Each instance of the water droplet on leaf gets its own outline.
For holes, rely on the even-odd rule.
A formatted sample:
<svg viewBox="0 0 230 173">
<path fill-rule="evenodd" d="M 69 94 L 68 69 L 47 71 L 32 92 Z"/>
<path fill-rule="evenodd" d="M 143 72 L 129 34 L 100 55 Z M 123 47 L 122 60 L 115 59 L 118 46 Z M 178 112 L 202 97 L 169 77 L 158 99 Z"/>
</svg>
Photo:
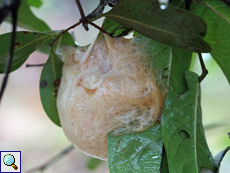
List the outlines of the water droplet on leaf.
<svg viewBox="0 0 230 173">
<path fill-rule="evenodd" d="M 160 8 L 163 10 L 165 10 L 168 6 L 168 4 L 169 0 L 158 0 Z"/>
</svg>

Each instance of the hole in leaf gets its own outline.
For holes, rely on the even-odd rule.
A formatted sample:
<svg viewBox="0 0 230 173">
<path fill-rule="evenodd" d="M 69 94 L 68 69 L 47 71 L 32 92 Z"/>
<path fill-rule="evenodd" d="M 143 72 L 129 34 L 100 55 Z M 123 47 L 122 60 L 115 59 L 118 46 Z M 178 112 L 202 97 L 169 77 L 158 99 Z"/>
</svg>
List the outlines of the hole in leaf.
<svg viewBox="0 0 230 173">
<path fill-rule="evenodd" d="M 181 130 L 179 133 L 181 138 L 184 139 L 190 138 L 190 136 L 188 132 L 184 130 Z"/>
</svg>

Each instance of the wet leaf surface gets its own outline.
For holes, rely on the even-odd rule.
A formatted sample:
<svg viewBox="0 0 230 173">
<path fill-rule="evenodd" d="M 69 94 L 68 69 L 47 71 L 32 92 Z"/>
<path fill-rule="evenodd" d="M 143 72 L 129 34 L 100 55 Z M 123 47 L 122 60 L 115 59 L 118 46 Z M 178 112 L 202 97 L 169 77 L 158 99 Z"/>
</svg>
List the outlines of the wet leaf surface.
<svg viewBox="0 0 230 173">
<path fill-rule="evenodd" d="M 108 135 L 108 141 L 109 163 L 110 173 L 120 173 L 122 172 L 129 173 L 133 172 L 138 173 L 150 173 L 148 172 L 156 173 L 160 172 L 161 159 L 162 148 L 163 144 L 160 135 L 160 125 L 156 124 L 150 129 L 144 132 L 133 134 L 129 134 L 115 137 Z"/>
</svg>

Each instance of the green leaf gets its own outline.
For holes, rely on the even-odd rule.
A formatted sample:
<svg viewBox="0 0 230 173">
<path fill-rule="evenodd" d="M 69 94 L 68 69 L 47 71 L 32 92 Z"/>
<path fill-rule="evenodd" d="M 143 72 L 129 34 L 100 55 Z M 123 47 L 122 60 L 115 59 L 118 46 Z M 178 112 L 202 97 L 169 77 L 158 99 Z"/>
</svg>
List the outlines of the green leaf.
<svg viewBox="0 0 230 173">
<path fill-rule="evenodd" d="M 87 162 L 87 167 L 89 170 L 93 170 L 97 168 L 102 162 L 102 160 L 96 158 L 90 157 Z"/>
<path fill-rule="evenodd" d="M 194 14 L 198 15 L 203 18 L 206 22 L 208 27 L 207 34 L 204 40 L 210 44 L 212 48 L 211 54 L 212 56 L 221 68 L 223 71 L 230 84 L 230 63 L 229 59 L 230 51 L 229 46 L 230 42 L 229 38 L 230 32 L 230 13 L 229 6 L 228 6 L 224 3 L 220 1 L 214 0 L 203 0 L 200 4 L 192 6 L 191 10 Z"/>
<path fill-rule="evenodd" d="M 164 44 L 181 48 L 189 51 L 198 52 L 210 52 L 211 50 L 210 46 L 206 42 L 202 40 L 206 33 L 206 24 L 203 19 L 187 11 L 169 6 L 166 10 L 161 10 L 158 3 L 158 0 L 144 0 L 146 1 L 138 0 L 127 0 L 121 2 L 108 12 L 102 15 L 103 16 L 110 18 L 127 28 L 130 28 L 142 34 L 159 42 Z"/>
<path fill-rule="evenodd" d="M 34 32 L 20 31 L 16 33 L 16 40 L 15 44 L 13 61 L 11 67 L 11 72 L 17 69 L 26 61 L 30 54 L 37 50 L 37 49 L 48 45 L 58 36 L 61 31 L 52 31 L 40 33 Z M 0 36 L 1 47 L 0 52 L 0 73 L 4 73 L 5 71 L 5 67 L 7 59 L 9 55 L 9 47 L 10 43 L 11 33 L 7 33 Z M 59 46 L 61 44 L 72 46 L 75 46 L 74 40 L 71 35 L 67 32 L 62 36 L 60 38 L 56 43 L 54 46 L 55 47 Z M 47 51 L 47 47 L 46 47 L 46 51 Z"/>
<path fill-rule="evenodd" d="M 19 68 L 26 60 L 30 54 L 43 45 L 50 39 L 57 36 L 58 35 L 57 31 L 56 33 L 44 33 L 28 32 L 20 31 L 16 33 L 16 40 L 15 44 L 13 61 L 11 67 L 11 72 Z M 9 54 L 9 47 L 10 43 L 11 33 L 7 33 L 0 36 L 1 47 L 0 52 L 0 73 L 4 73 L 5 69 L 5 65 Z"/>
<path fill-rule="evenodd" d="M 42 20 L 36 17 L 31 10 L 29 4 L 28 6 L 27 0 L 21 0 L 20 6 L 18 10 L 18 18 L 17 25 L 23 28 L 34 31 L 46 31 L 50 30 L 49 26 Z M 6 20 L 9 22 L 11 22 L 11 19 L 9 18 Z M 3 1 L 4 0 L 0 0 L 0 5 Z M 37 1 L 33 0 L 34 3 L 33 4 Z"/>
<path fill-rule="evenodd" d="M 214 158 L 214 163 L 216 171 L 217 172 L 219 172 L 220 166 L 223 159 L 225 155 L 230 149 L 230 147 L 227 147 L 226 149 L 217 154 Z"/>
<path fill-rule="evenodd" d="M 165 148 L 163 146 L 163 155 L 161 167 L 161 172 L 159 173 L 169 173 L 168 165 L 167 156 L 165 152 Z"/>
<path fill-rule="evenodd" d="M 42 1 L 40 0 L 26 0 L 29 6 L 32 6 L 38 8 L 42 5 Z"/>
<path fill-rule="evenodd" d="M 166 101 L 161 120 L 161 134 L 165 147 L 167 155 L 170 173 L 179 172 L 186 172 L 199 173 L 203 167 L 204 168 L 214 170 L 212 157 L 210 153 L 206 142 L 203 128 L 202 123 L 200 101 L 200 93 L 199 88 L 198 77 L 195 73 L 186 71 L 185 76 L 187 83 L 187 91 L 179 95 L 174 89 L 172 85 L 167 95 Z"/>
<path fill-rule="evenodd" d="M 42 20 L 36 17 L 32 12 L 26 0 L 22 0 L 18 11 L 18 26 L 22 27 L 29 30 L 36 31 L 46 31 L 50 30 L 49 26 Z"/>
<path fill-rule="evenodd" d="M 40 96 L 43 107 L 46 113 L 51 120 L 51 121 L 55 123 L 56 125 L 61 126 L 59 117 L 56 105 L 56 99 L 59 85 L 62 74 L 62 69 L 63 63 L 54 52 L 52 48 L 50 54 L 50 55 L 42 71 L 42 73 L 40 79 Z"/>
<path fill-rule="evenodd" d="M 144 48 L 147 54 L 149 54 L 149 61 L 153 66 L 155 70 L 157 83 L 160 89 L 163 91 L 168 88 L 169 82 L 169 74 L 171 70 L 171 64 L 173 56 L 173 51 L 172 47 L 162 44 L 146 37 L 140 34 L 134 38 L 135 44 L 140 44 L 140 47 L 145 44 Z M 160 172 L 159 166 L 159 162 L 155 162 L 151 157 L 146 157 L 143 162 L 142 155 L 134 158 L 136 159 L 131 162 L 133 156 L 129 154 L 131 158 L 127 159 L 127 166 L 122 163 L 123 167 L 116 168 L 117 166 L 123 160 L 115 160 L 122 155 L 126 155 L 127 153 L 124 154 L 124 151 L 120 150 L 112 150 L 112 147 L 114 147 L 114 142 L 121 137 L 115 137 L 110 135 L 108 138 L 109 158 L 110 171 L 119 172 L 128 172 L 127 169 L 135 169 L 134 171 L 140 172 L 146 169 L 139 170 L 135 170 L 141 167 L 141 163 L 145 162 L 150 165 L 147 166 L 146 172 Z M 152 128 L 142 133 L 123 135 L 124 139 L 131 139 L 130 143 L 126 143 L 128 145 L 122 148 L 140 148 L 138 151 L 140 153 L 151 152 L 144 147 L 141 148 L 140 147 L 140 143 L 136 143 L 141 139 L 154 139 L 148 135 L 155 137 L 153 138 L 156 139 L 155 136 L 160 134 L 160 129 L 153 126 Z M 163 160 L 159 151 L 152 157 L 159 159 L 158 161 Z M 167 170 L 167 159 L 164 163 L 165 167 L 161 170 Z M 162 144 L 159 139 L 158 144 Z M 160 150 L 162 153 L 162 145 Z M 144 167 L 146 165 L 142 165 Z"/>
<path fill-rule="evenodd" d="M 104 21 L 102 28 L 108 33 L 112 35 L 114 36 L 112 37 L 116 37 L 119 36 L 122 32 L 126 30 L 127 29 L 120 24 L 109 18 L 106 18 Z"/>
<path fill-rule="evenodd" d="M 140 133 L 133 134 L 129 134 L 115 137 L 108 134 L 108 143 L 109 163 L 110 173 L 129 173 L 133 172 L 138 173 L 160 173 L 162 147 L 163 145 L 160 134 L 160 125 L 156 124 L 150 129 Z"/>
<path fill-rule="evenodd" d="M 187 51 L 182 50 L 177 48 L 173 48 L 172 51 L 172 61 L 170 77 L 170 85 L 168 86 L 173 86 L 174 90 L 178 93 L 181 94 L 187 91 L 187 82 L 184 76 L 185 76 L 185 71 L 187 71 L 189 69 L 191 61 L 192 53 Z"/>
</svg>

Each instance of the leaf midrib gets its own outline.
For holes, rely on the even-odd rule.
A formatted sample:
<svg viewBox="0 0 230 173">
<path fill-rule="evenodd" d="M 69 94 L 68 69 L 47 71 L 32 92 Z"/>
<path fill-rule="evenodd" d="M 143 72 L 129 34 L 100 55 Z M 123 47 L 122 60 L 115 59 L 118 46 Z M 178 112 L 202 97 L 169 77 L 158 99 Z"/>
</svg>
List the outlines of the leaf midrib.
<svg viewBox="0 0 230 173">
<path fill-rule="evenodd" d="M 230 24 L 230 21 L 222 14 L 215 9 L 215 7 L 213 7 L 206 2 L 203 2 L 203 3 L 206 7 L 210 9 L 214 12 L 220 17 L 224 20 L 229 24 Z"/>
<path fill-rule="evenodd" d="M 185 37 L 183 35 L 179 35 L 171 32 L 167 32 L 166 30 L 162 30 L 158 28 L 154 27 L 151 25 L 147 25 L 143 23 L 135 21 L 135 20 L 128 18 L 127 18 L 120 16 L 109 14 L 107 13 L 103 16 L 114 18 L 120 19 L 124 21 L 128 21 L 139 25 L 139 26 L 145 28 L 143 27 L 148 28 L 149 28 L 153 30 L 155 30 L 164 34 L 165 35 L 173 35 L 175 37 L 183 37 L 181 38 Z M 163 31 L 165 32 L 162 32 Z"/>
<path fill-rule="evenodd" d="M 18 51 L 19 51 L 24 48 L 36 42 L 42 41 L 41 40 L 46 38 L 47 37 L 51 37 L 56 35 L 57 33 L 53 34 L 51 34 L 45 35 L 45 36 L 38 39 L 32 40 L 34 41 L 27 43 L 29 44 L 25 44 L 25 45 L 20 47 L 20 48 L 14 50 L 14 54 L 15 53 Z M 7 56 L 8 52 L 7 53 L 0 55 L 0 58 L 6 56 Z"/>
</svg>

